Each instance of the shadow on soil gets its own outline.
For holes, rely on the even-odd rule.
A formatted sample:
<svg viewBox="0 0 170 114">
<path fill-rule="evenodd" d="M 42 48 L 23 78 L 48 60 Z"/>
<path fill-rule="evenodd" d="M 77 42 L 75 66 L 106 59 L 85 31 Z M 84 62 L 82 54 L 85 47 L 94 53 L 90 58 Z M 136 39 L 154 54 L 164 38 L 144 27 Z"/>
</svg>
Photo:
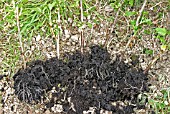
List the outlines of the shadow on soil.
<svg viewBox="0 0 170 114">
<path fill-rule="evenodd" d="M 52 98 L 46 105 L 47 108 L 53 107 L 55 103 L 56 104 L 61 104 L 63 107 L 62 111 L 71 114 L 81 114 L 84 110 L 88 110 L 90 106 L 91 107 L 95 107 L 95 113 L 99 114 L 101 109 L 111 111 L 114 113 L 133 113 L 135 108 L 145 107 L 137 104 L 137 96 L 145 91 L 148 91 L 148 79 L 141 69 L 136 69 L 118 59 L 116 61 L 112 61 L 108 52 L 104 49 L 98 46 L 92 46 L 90 53 L 82 54 L 77 51 L 72 54 L 65 54 L 64 60 L 59 60 L 56 58 L 52 58 L 46 61 L 42 61 L 38 60 L 31 63 L 29 65 L 26 69 L 22 69 L 17 72 L 14 76 L 14 85 L 15 93 L 21 101 L 24 101 L 30 103 L 34 102 L 38 102 L 44 94 L 50 90 L 55 87 L 52 94 Z M 123 105 L 117 102 L 124 102 L 127 101 L 134 105 Z"/>
</svg>

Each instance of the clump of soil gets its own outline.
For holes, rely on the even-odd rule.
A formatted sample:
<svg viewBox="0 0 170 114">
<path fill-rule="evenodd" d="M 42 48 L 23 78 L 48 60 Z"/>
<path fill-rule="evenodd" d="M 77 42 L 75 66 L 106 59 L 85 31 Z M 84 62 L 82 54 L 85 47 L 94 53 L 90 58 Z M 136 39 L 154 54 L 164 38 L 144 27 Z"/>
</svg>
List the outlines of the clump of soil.
<svg viewBox="0 0 170 114">
<path fill-rule="evenodd" d="M 77 51 L 72 54 L 64 54 L 66 55 L 63 60 L 59 60 L 56 58 L 52 58 L 46 61 L 42 61 L 38 60 L 31 63 L 26 69 L 22 69 L 17 72 L 14 76 L 14 85 L 15 93 L 21 101 L 24 101 L 29 103 L 38 102 L 48 91 L 53 89 L 52 97 L 50 101 L 46 104 L 48 108 L 52 107 L 56 104 L 63 105 L 62 112 L 66 112 L 72 114 L 76 113 L 80 114 L 84 111 L 89 109 L 89 107 L 95 107 L 96 113 L 100 113 L 101 108 L 102 109 L 118 113 L 134 113 L 133 109 L 138 105 L 129 105 L 127 104 L 123 106 L 116 105 L 113 103 L 122 101 L 123 102 L 131 102 L 131 104 L 137 104 L 137 96 L 141 93 L 148 90 L 148 79 L 141 69 L 134 68 L 130 65 L 126 64 L 118 58 L 114 61 L 111 60 L 110 55 L 107 51 L 99 46 L 92 46 L 90 53 L 82 54 Z"/>
</svg>

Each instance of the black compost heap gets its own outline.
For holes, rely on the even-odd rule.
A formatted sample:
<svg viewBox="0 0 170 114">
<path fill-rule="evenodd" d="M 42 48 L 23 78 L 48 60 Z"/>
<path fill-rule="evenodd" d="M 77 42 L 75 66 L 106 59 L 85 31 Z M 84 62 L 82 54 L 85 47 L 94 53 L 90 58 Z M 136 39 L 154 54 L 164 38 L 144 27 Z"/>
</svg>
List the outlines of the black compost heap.
<svg viewBox="0 0 170 114">
<path fill-rule="evenodd" d="M 65 54 L 65 57 L 63 57 L 63 60 L 58 60 L 57 57 L 44 61 L 38 60 L 30 63 L 26 69 L 20 69 L 14 76 L 14 85 L 15 93 L 21 101 L 24 101 L 30 103 L 34 102 L 38 102 L 42 97 L 46 93 L 55 87 L 56 92 L 52 94 L 53 98 L 48 104 L 47 102 L 47 107 L 53 107 L 54 103 L 63 105 L 63 112 L 82 114 L 83 110 L 87 110 L 91 107 L 96 107 L 96 111 L 103 109 L 108 110 L 114 112 L 123 112 L 132 113 L 135 105 L 131 105 L 125 106 L 121 109 L 118 108 L 120 107 L 112 104 L 118 101 L 128 101 L 133 104 L 137 104 L 137 96 L 141 93 L 148 90 L 147 77 L 142 70 L 134 68 L 131 66 L 122 62 L 118 57 L 115 62 L 111 60 L 110 55 L 107 50 L 102 48 L 98 46 L 92 46 L 90 52 L 83 54 L 77 51 L 72 54 Z M 73 108 L 70 108 L 71 104 Z M 56 98 L 54 101 L 54 96 Z"/>
</svg>

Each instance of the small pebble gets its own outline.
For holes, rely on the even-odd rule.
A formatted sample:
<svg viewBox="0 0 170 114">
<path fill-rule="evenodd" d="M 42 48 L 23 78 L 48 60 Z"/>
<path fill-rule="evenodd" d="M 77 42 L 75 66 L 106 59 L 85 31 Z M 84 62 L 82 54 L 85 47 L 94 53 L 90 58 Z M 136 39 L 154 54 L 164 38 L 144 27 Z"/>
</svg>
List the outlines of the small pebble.
<svg viewBox="0 0 170 114">
<path fill-rule="evenodd" d="M 72 35 L 71 38 L 73 41 L 78 41 L 78 37 L 79 39 L 78 35 Z"/>
<path fill-rule="evenodd" d="M 64 31 L 65 35 L 70 34 L 70 33 L 66 28 Z"/>
<path fill-rule="evenodd" d="M 68 35 L 65 35 L 65 38 L 70 38 L 70 37 L 69 33 Z"/>
<path fill-rule="evenodd" d="M 73 45 L 77 44 L 75 42 L 71 42 L 72 46 Z"/>
<path fill-rule="evenodd" d="M 87 19 L 90 20 L 91 16 L 89 15 L 88 14 Z"/>
<path fill-rule="evenodd" d="M 53 50 L 52 49 L 51 47 L 47 47 L 47 51 L 49 52 Z"/>
<path fill-rule="evenodd" d="M 63 106 L 59 104 L 56 105 L 56 103 L 51 109 L 52 111 L 56 113 L 57 112 L 63 112 Z"/>
<path fill-rule="evenodd" d="M 87 27 L 86 24 L 83 24 L 81 28 L 83 28 L 83 29 Z"/>
<path fill-rule="evenodd" d="M 68 18 L 68 22 L 71 23 L 73 22 L 72 18 Z"/>
<path fill-rule="evenodd" d="M 31 51 L 34 51 L 35 50 L 35 46 L 31 46 Z"/>
<path fill-rule="evenodd" d="M 147 66 L 147 64 L 145 63 L 141 63 L 141 66 L 143 70 L 145 70 Z"/>
<path fill-rule="evenodd" d="M 39 113 L 39 110 L 35 110 L 35 113 Z"/>
<path fill-rule="evenodd" d="M 37 43 L 39 41 L 40 41 L 41 38 L 39 34 L 36 38 Z"/>
<path fill-rule="evenodd" d="M 65 38 L 67 38 L 65 39 L 70 38 L 70 31 L 68 30 L 64 30 Z"/>
<path fill-rule="evenodd" d="M 109 5 L 105 7 L 105 11 L 108 12 L 112 12 L 113 10 L 113 8 Z"/>
<path fill-rule="evenodd" d="M 67 42 L 66 45 L 69 46 L 72 44 L 69 42 Z"/>
<path fill-rule="evenodd" d="M 44 45 L 45 43 L 45 41 L 43 40 L 41 40 L 41 44 Z"/>
</svg>

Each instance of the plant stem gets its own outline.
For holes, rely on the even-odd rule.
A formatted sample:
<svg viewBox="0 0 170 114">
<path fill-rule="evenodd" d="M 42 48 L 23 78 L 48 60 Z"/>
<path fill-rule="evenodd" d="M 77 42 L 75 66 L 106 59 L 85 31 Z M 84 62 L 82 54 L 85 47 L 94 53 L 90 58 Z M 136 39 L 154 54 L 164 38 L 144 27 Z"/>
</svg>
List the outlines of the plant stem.
<svg viewBox="0 0 170 114">
<path fill-rule="evenodd" d="M 18 9 L 19 11 L 18 6 L 16 6 L 16 18 L 18 31 L 18 37 L 21 49 L 21 54 L 24 64 L 24 68 L 26 68 L 26 63 L 24 55 L 24 50 L 22 42 L 22 38 L 20 30 L 20 24 L 19 19 L 19 15 L 18 11 L 19 13 Z"/>
<path fill-rule="evenodd" d="M 84 53 L 84 40 L 83 33 L 83 29 L 81 27 L 80 40 L 81 52 Z M 80 0 L 80 5 L 81 17 L 80 16 L 81 19 L 82 24 L 83 22 L 83 11 L 82 0 Z"/>
<path fill-rule="evenodd" d="M 60 20 L 60 8 L 58 11 L 58 21 L 59 25 L 58 23 L 59 26 L 59 30 L 57 39 L 56 43 L 57 41 L 57 54 L 59 60 L 60 57 L 60 48 L 59 44 L 60 38 L 60 27 L 61 29 Z"/>
<path fill-rule="evenodd" d="M 142 16 L 143 11 L 145 6 L 146 6 L 147 0 L 144 0 L 144 2 L 139 12 L 139 14 L 136 21 L 136 27 L 138 27 L 140 23 L 139 22 Z M 131 35 L 131 37 L 126 45 L 124 50 L 126 50 L 129 45 L 134 38 L 136 37 L 136 33 L 134 33 L 132 37 Z"/>
<path fill-rule="evenodd" d="M 147 67 L 143 72 L 145 74 L 146 74 L 156 61 L 159 59 L 161 54 L 158 54 L 150 63 Z"/>
<path fill-rule="evenodd" d="M 147 0 L 144 0 L 144 2 L 139 12 L 139 14 L 136 22 L 136 26 L 140 25 L 139 24 L 140 19 L 141 19 L 144 8 L 146 6 Z"/>
</svg>

